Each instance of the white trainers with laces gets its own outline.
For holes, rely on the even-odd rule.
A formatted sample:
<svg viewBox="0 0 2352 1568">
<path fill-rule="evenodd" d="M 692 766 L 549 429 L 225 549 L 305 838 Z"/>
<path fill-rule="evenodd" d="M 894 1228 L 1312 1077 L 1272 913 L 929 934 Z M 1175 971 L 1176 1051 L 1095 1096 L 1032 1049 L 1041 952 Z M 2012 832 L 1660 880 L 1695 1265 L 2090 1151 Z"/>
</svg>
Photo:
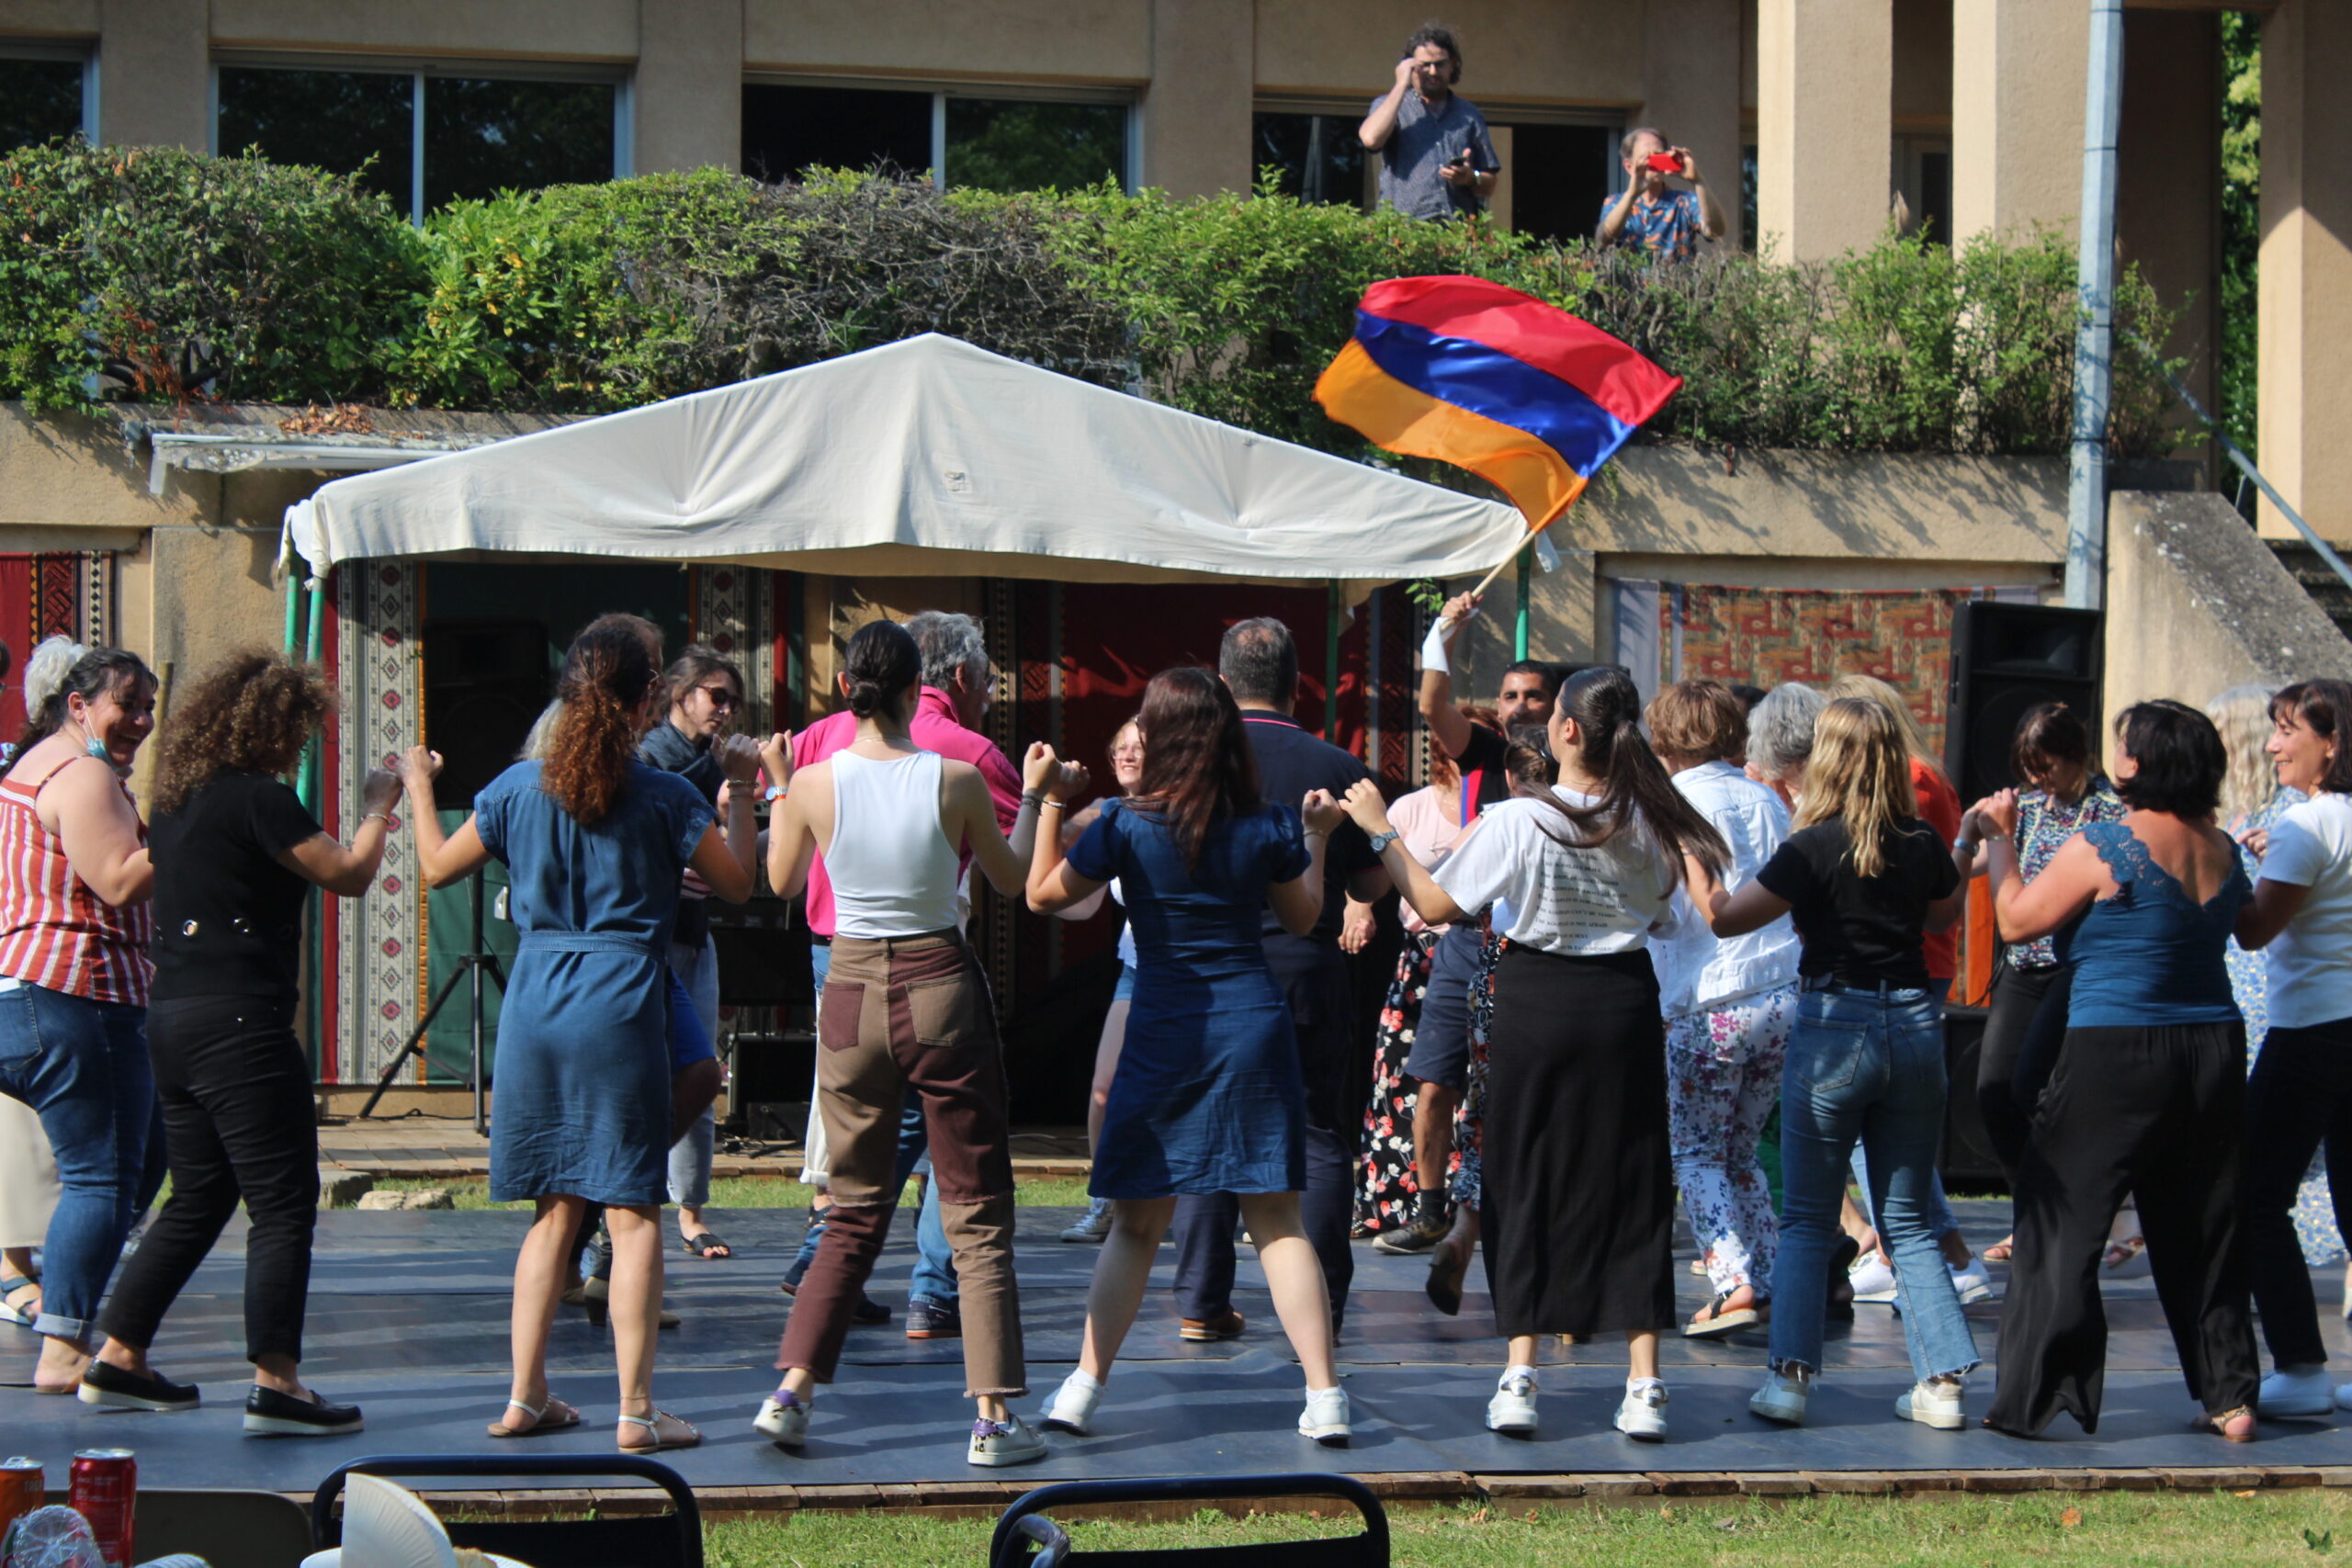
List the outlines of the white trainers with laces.
<svg viewBox="0 0 2352 1568">
<path fill-rule="evenodd" d="M 1751 1413 L 1760 1417 L 1791 1426 L 1800 1426 L 1804 1423 L 1812 1376 L 1800 1368 L 1788 1371 L 1770 1371 L 1763 1383 L 1748 1401 Z"/>
<path fill-rule="evenodd" d="M 1087 1435 L 1102 1395 L 1102 1385 L 1080 1371 L 1074 1371 L 1051 1397 L 1041 1417 L 1041 1426 L 1046 1431 L 1061 1431 L 1081 1436 Z"/>
<path fill-rule="evenodd" d="M 1487 1408 L 1487 1426 L 1492 1431 L 1508 1434 L 1532 1434 L 1537 1427 L 1537 1386 L 1533 1376 L 1524 1370 L 1511 1369 L 1503 1375 Z"/>
<path fill-rule="evenodd" d="M 1351 1438 L 1351 1414 L 1349 1399 L 1343 1388 L 1334 1387 L 1327 1390 L 1307 1389 L 1305 1406 L 1298 1424 L 1299 1434 L 1327 1447 L 1346 1447 Z"/>
<path fill-rule="evenodd" d="M 1856 1303 L 1892 1304 L 1897 1298 L 1897 1278 L 1883 1254 L 1873 1253 L 1857 1263 L 1849 1274 Z"/>
<path fill-rule="evenodd" d="M 1941 1430 L 1959 1430 L 1965 1425 L 1962 1388 L 1958 1381 L 1925 1380 L 1899 1397 L 1896 1403 L 1896 1412 L 1901 1418 Z"/>
<path fill-rule="evenodd" d="M 1961 1304 L 1964 1306 L 1992 1299 L 1994 1293 L 1991 1280 L 1978 1258 L 1972 1257 L 1965 1264 L 1949 1269 Z"/>
<path fill-rule="evenodd" d="M 1092 1197 L 1086 1211 L 1076 1222 L 1060 1233 L 1059 1239 L 1063 1243 L 1084 1244 L 1099 1244 L 1105 1240 L 1111 1229 L 1113 1219 L 1112 1200 Z"/>
<path fill-rule="evenodd" d="M 1009 1411 L 1007 1420 L 1001 1423 L 978 1418 L 972 1427 L 967 1462 L 978 1467 L 1008 1467 L 1044 1459 L 1048 1451 L 1043 1435 Z"/>
<path fill-rule="evenodd" d="M 1668 1390 L 1660 1380 L 1651 1378 L 1630 1381 L 1613 1422 L 1618 1430 L 1637 1441 L 1662 1442 L 1667 1435 Z"/>
<path fill-rule="evenodd" d="M 2333 1415 L 2335 1405 L 2335 1393 L 2324 1366 L 2290 1371 L 2276 1371 L 2263 1377 L 2256 1398 L 2256 1410 L 2263 1418 L 2311 1418 Z"/>
<path fill-rule="evenodd" d="M 780 1448 L 797 1449 L 805 1444 L 812 1406 L 786 1390 L 780 1388 L 763 1402 L 753 1422 L 754 1429 L 768 1437 Z"/>
</svg>

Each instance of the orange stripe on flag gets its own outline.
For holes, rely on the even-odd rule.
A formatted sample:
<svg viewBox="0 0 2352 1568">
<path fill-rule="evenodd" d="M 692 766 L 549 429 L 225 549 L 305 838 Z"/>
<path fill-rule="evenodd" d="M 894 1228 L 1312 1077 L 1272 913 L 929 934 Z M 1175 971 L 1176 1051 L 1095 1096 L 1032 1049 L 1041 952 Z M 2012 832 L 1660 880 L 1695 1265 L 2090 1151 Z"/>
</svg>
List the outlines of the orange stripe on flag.
<svg viewBox="0 0 2352 1568">
<path fill-rule="evenodd" d="M 1440 460 L 1475 472 L 1506 493 L 1528 519 L 1531 531 L 1542 529 L 1561 515 L 1584 490 L 1587 481 L 1551 446 L 1529 434 L 1419 391 L 1385 373 L 1358 343 L 1351 340 L 1319 378 L 1313 394 L 1333 418 L 1351 426 L 1385 450 Z"/>
</svg>

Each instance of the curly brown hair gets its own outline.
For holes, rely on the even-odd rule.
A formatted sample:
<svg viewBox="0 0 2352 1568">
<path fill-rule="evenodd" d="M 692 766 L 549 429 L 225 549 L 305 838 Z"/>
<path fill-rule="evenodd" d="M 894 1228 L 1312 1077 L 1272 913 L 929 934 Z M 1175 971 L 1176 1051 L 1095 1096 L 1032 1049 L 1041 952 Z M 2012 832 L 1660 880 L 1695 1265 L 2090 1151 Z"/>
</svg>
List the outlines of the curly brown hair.
<svg viewBox="0 0 2352 1568">
<path fill-rule="evenodd" d="M 160 753 L 152 795 L 153 810 L 160 816 L 177 812 L 204 785 L 224 772 L 243 772 L 279 776 L 292 771 L 307 744 L 336 705 L 330 686 L 315 666 L 292 664 L 278 654 L 257 649 L 233 653 L 175 694 L 175 709 L 159 742 Z"/>
<path fill-rule="evenodd" d="M 617 613 L 602 615 L 579 633 L 567 651 L 557 694 L 562 705 L 542 768 L 541 787 L 579 823 L 589 826 L 608 816 L 625 788 L 637 752 L 639 707 L 659 679 L 659 630 L 639 616 Z"/>
</svg>

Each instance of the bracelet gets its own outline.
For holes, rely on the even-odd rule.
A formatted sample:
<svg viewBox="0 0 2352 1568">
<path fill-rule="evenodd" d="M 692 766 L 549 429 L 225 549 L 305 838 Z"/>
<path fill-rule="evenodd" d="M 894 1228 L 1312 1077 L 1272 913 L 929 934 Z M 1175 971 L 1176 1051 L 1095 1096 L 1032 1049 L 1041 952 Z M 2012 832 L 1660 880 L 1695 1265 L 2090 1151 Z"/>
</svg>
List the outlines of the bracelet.
<svg viewBox="0 0 2352 1568">
<path fill-rule="evenodd" d="M 1972 838 L 1965 834 L 1955 837 L 1951 843 L 1952 850 L 1956 852 L 1965 854 L 1973 854 L 1982 841 L 1982 838 Z"/>
<path fill-rule="evenodd" d="M 1041 808 L 1046 797 L 1042 790 L 1024 790 L 1020 797 L 1020 806 Z"/>
<path fill-rule="evenodd" d="M 1052 808 L 1060 809 L 1064 807 L 1065 803 L 1057 798 L 1047 795 L 1039 802 L 1039 809 Z"/>
<path fill-rule="evenodd" d="M 389 829 L 392 824 L 392 818 L 388 812 L 376 811 L 365 814 L 362 818 L 362 822 L 369 820 L 380 820 L 384 822 Z"/>
</svg>

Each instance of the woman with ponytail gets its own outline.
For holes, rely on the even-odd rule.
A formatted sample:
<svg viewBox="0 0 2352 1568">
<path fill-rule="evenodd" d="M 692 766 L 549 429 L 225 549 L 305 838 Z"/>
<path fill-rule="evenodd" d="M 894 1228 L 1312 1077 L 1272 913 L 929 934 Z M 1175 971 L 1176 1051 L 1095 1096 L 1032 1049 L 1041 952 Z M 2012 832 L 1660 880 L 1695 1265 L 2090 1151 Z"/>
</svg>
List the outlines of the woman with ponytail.
<svg viewBox="0 0 2352 1568">
<path fill-rule="evenodd" d="M 440 758 L 416 747 L 402 761 L 421 874 L 433 888 L 456 884 L 495 857 L 509 868 L 511 914 L 521 935 L 502 1016 L 491 1182 L 493 1201 L 535 1201 L 537 1214 L 517 1258 L 512 1322 L 513 1371 L 509 1402 L 488 1435 L 510 1438 L 577 1426 L 581 1413 L 549 1393 L 546 1373 L 547 1337 L 585 1205 L 605 1203 L 615 1252 L 609 1303 L 621 1387 L 616 1445 L 627 1453 L 693 1446 L 695 1429 L 654 1407 L 650 1379 L 662 1277 L 661 1216 L 672 1134 L 666 947 L 682 875 L 690 867 L 720 898 L 741 903 L 751 892 L 750 834 L 721 835 L 709 804 L 686 780 L 637 761 L 639 739 L 664 712 L 656 628 L 635 615 L 605 615 L 583 629 L 566 652 L 558 694 L 562 705 L 544 760 L 517 762 L 477 794 L 469 821 L 445 838 L 432 791 Z M 732 809 L 750 814 L 749 790 Z"/>
<path fill-rule="evenodd" d="M 1867 1150 L 1871 1207 L 1896 1272 L 1916 1382 L 1895 1406 L 1900 1416 L 1944 1430 L 1962 1426 L 1961 1380 L 1979 1358 L 1929 1218 L 1946 1098 L 1943 1028 L 1920 940 L 1957 919 L 1965 896 L 1959 870 L 1941 834 L 1917 818 L 1903 729 L 1880 703 L 1838 697 L 1823 709 L 1791 833 L 1751 881 L 1731 893 L 1695 858 L 1688 866 L 1694 905 L 1719 938 L 1746 934 L 1792 913 L 1801 945 L 1799 1012 L 1781 1081 L 1781 1159 L 1786 1190 L 1771 1290 L 1770 1371 L 1748 1404 L 1759 1417 L 1798 1426 L 1821 1364 L 1826 1296 L 1849 1159 L 1858 1144 Z"/>
<path fill-rule="evenodd" d="M 1640 731 L 1641 695 L 1626 674 L 1612 668 L 1585 670 L 1562 685 L 1547 730 L 1559 777 L 1551 790 L 1491 806 L 1433 874 L 1403 852 L 1374 785 L 1358 784 L 1345 802 L 1412 908 L 1431 924 L 1466 919 L 1493 905 L 1503 948 L 1495 968 L 1481 1155 L 1480 1225 L 1498 1328 L 1509 1340 L 1507 1365 L 1487 1413 L 1489 1428 L 1514 1434 L 1534 1430 L 1539 1337 L 1625 1332 L 1630 1375 L 1614 1419 L 1617 1429 L 1640 1441 L 1664 1439 L 1668 1393 L 1657 1376 L 1658 1333 L 1676 1325 L 1671 1254 L 1674 1187 L 1670 1165 L 1663 1017 L 1648 945 L 1684 876 L 1683 861 L 1721 868 L 1729 857 L 1722 837 L 1677 789 Z"/>
</svg>

